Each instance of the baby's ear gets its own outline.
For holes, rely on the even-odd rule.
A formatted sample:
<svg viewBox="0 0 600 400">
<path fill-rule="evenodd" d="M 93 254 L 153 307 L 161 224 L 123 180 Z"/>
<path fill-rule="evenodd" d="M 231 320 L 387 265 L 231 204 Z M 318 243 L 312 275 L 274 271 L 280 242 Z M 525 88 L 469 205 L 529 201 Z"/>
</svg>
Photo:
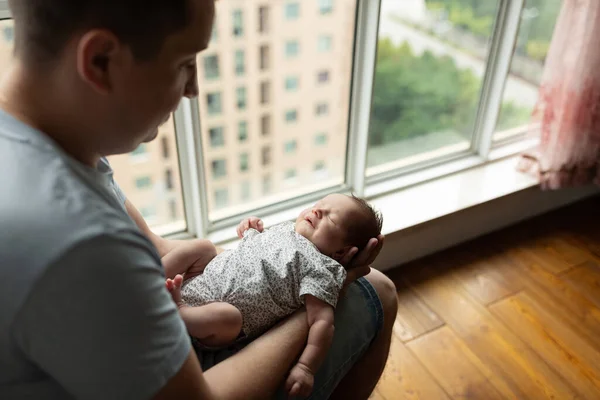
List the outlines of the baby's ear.
<svg viewBox="0 0 600 400">
<path fill-rule="evenodd" d="M 333 259 L 339 262 L 341 260 L 348 254 L 353 247 L 349 245 L 335 252 L 332 257 Z"/>
</svg>

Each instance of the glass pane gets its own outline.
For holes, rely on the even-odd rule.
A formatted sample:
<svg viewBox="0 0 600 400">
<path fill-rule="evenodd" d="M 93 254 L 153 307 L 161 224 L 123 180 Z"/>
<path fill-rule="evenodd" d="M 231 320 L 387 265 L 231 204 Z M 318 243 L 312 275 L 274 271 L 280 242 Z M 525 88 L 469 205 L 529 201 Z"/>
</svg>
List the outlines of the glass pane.
<svg viewBox="0 0 600 400">
<path fill-rule="evenodd" d="M 524 8 L 522 12 L 520 26 L 516 45 L 511 63 L 510 72 L 505 85 L 503 102 L 497 125 L 497 130 L 493 140 L 504 140 L 527 131 L 531 115 L 538 98 L 538 91 L 542 76 L 545 59 L 551 42 L 554 29 L 562 3 L 562 0 L 526 0 Z"/>
<path fill-rule="evenodd" d="M 393 0 L 382 0 L 377 61 L 370 124 L 367 174 L 372 175 L 386 171 L 433 160 L 446 155 L 466 151 L 470 147 L 493 26 L 500 0 L 473 1 L 469 0 L 457 0 L 413 2 L 409 8 L 405 2 Z"/>
<path fill-rule="evenodd" d="M 209 48 L 201 54 L 202 59 L 212 57 L 218 60 L 219 79 L 208 79 L 202 70 L 198 75 L 201 137 L 203 142 L 210 219 L 214 221 L 327 187 L 342 184 L 344 180 L 352 65 L 353 58 L 356 0 L 317 1 L 278 0 L 215 1 L 218 41 L 210 43 Z M 323 169 L 318 162 L 327 162 Z M 223 130 L 210 132 L 217 127 Z"/>
</svg>

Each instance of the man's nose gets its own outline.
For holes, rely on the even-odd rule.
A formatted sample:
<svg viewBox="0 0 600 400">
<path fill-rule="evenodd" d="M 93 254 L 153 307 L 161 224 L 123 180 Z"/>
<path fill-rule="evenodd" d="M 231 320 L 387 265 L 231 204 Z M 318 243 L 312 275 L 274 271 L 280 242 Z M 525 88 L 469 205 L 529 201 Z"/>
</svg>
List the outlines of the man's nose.
<svg viewBox="0 0 600 400">
<path fill-rule="evenodd" d="M 190 99 L 198 96 L 199 92 L 198 82 L 197 77 L 197 73 L 194 73 L 190 80 L 187 84 L 185 88 L 184 96 Z"/>
</svg>

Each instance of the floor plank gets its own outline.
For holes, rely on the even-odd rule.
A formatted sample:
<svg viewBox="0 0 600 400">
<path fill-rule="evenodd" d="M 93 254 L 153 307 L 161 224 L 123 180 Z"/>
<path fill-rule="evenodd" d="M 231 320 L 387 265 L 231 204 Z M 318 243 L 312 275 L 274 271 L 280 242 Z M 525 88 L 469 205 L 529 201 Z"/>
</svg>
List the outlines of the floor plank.
<svg viewBox="0 0 600 400">
<path fill-rule="evenodd" d="M 397 339 L 392 341 L 390 353 L 386 367 L 378 386 L 377 391 L 386 400 L 422 400 L 439 399 L 439 400 L 450 399 L 447 395 L 433 378 L 414 356 L 410 352 L 401 341 Z"/>
<path fill-rule="evenodd" d="M 450 328 L 444 327 L 410 342 L 407 346 L 425 366 L 441 386 L 452 398 L 471 399 L 485 399 L 490 400 L 510 398 L 517 399 L 502 380 L 496 379 L 495 375 L 482 363 L 456 335 Z"/>
<path fill-rule="evenodd" d="M 534 352 L 507 328 L 496 320 L 486 308 L 471 300 L 465 295 L 459 285 L 451 277 L 445 276 L 440 280 L 430 275 L 429 279 L 425 279 L 425 283 L 415 286 L 415 290 L 430 308 L 443 318 L 446 322 L 469 347 L 494 373 L 500 375 L 516 398 L 531 398 L 568 399 L 577 397 L 574 389 L 557 374 Z M 427 268 L 421 268 L 418 273 L 427 273 Z M 423 277 L 419 277 L 416 281 L 423 281 Z"/>
<path fill-rule="evenodd" d="M 424 304 L 407 285 L 397 287 L 398 291 L 398 308 L 397 317 L 394 326 L 394 333 L 404 342 L 411 340 L 423 334 L 431 331 L 442 326 L 445 323 L 433 311 Z"/>
<path fill-rule="evenodd" d="M 584 295 L 588 300 L 592 302 L 598 307 L 600 307 L 600 267 L 595 262 L 589 261 L 582 264 L 562 275 L 562 278 L 574 288 Z"/>
<path fill-rule="evenodd" d="M 600 360 L 600 354 L 585 341 L 578 337 L 576 333 L 542 309 L 543 308 L 525 293 L 520 294 L 499 302 L 491 306 L 491 311 L 533 348 L 552 368 L 573 385 L 576 390 L 586 399 L 592 400 L 600 398 L 600 378 L 595 366 Z"/>
</svg>

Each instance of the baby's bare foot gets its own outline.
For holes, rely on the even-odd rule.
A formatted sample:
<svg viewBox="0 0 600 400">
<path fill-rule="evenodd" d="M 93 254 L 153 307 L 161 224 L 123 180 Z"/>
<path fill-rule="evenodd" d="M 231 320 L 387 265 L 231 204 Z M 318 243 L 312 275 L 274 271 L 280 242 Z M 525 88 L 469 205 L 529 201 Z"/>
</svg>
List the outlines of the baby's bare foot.
<svg viewBox="0 0 600 400">
<path fill-rule="evenodd" d="M 166 286 L 167 290 L 171 293 L 172 298 L 178 307 L 182 307 L 184 305 L 181 296 L 181 288 L 183 281 L 183 276 L 179 274 L 172 279 L 166 279 Z"/>
</svg>

